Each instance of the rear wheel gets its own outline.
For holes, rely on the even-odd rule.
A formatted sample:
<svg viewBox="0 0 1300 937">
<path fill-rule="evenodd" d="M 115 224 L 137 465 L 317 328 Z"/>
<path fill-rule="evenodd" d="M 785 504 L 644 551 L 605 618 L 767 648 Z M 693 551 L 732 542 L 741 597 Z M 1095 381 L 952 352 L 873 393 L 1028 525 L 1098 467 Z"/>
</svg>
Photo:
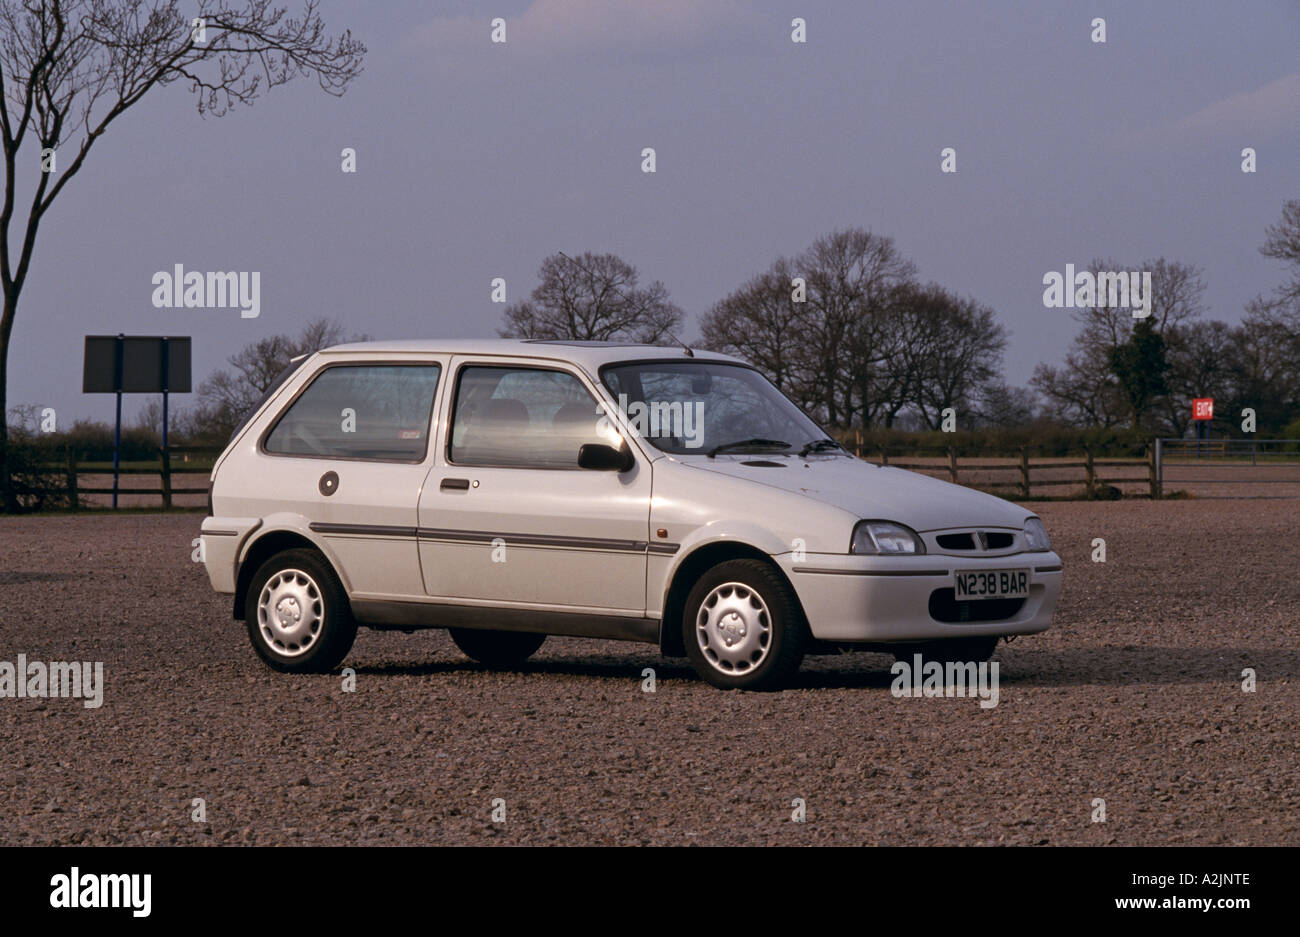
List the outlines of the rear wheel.
<svg viewBox="0 0 1300 937">
<path fill-rule="evenodd" d="M 684 645 L 693 668 L 704 680 L 721 689 L 779 690 L 799 668 L 808 638 L 803 614 L 791 587 L 773 567 L 761 561 L 744 559 L 724 562 L 707 571 L 690 591 L 684 606 L 682 625 Z"/>
<path fill-rule="evenodd" d="M 949 639 L 897 646 L 894 650 L 895 660 L 911 664 L 915 654 L 919 653 L 924 661 L 935 661 L 941 663 L 961 663 L 970 662 L 979 663 L 988 661 L 994 652 L 999 640 L 999 636 L 979 636 L 973 637 Z"/>
<path fill-rule="evenodd" d="M 258 655 L 272 668 L 283 672 L 310 673 L 329 672 L 342 662 L 354 643 L 357 629 L 344 589 L 327 561 L 314 550 L 301 548 L 282 552 L 268 559 L 253 576 L 248 590 L 245 619 L 251 642 Z"/>
<path fill-rule="evenodd" d="M 515 667 L 523 663 L 540 648 L 546 639 L 546 634 L 489 630 L 450 628 L 450 636 L 457 647 L 470 658 L 490 667 L 503 668 Z"/>
</svg>

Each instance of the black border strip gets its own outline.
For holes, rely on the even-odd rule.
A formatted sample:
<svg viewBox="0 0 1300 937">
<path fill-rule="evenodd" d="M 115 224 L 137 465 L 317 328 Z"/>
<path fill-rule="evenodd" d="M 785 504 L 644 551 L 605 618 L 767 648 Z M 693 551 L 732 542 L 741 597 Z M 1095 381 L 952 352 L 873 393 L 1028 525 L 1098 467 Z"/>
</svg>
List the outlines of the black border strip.
<svg viewBox="0 0 1300 937">
<path fill-rule="evenodd" d="M 324 534 L 382 537 L 415 538 L 421 540 L 442 542 L 491 544 L 499 539 L 513 545 L 542 546 L 576 549 L 587 549 L 634 553 L 676 554 L 681 544 L 598 538 L 551 536 L 517 533 L 487 533 L 479 531 L 398 526 L 313 522 L 308 525 L 311 531 Z"/>
<path fill-rule="evenodd" d="M 313 522 L 309 524 L 309 529 L 316 533 L 367 536 L 414 538 L 417 534 L 417 528 L 387 525 L 371 525 Z"/>
<path fill-rule="evenodd" d="M 925 576 L 930 577 L 946 576 L 950 574 L 950 570 L 937 569 L 933 570 L 869 570 L 818 568 L 803 567 L 795 563 L 792 567 L 794 572 L 799 573 L 837 575 L 864 576 L 895 577 Z"/>
<path fill-rule="evenodd" d="M 452 529 L 426 528 L 420 527 L 417 536 L 423 540 L 490 544 L 495 540 L 504 540 L 507 544 L 596 549 L 643 553 L 648 547 L 647 542 L 616 539 L 556 536 L 515 533 L 487 533 L 479 531 Z"/>
</svg>

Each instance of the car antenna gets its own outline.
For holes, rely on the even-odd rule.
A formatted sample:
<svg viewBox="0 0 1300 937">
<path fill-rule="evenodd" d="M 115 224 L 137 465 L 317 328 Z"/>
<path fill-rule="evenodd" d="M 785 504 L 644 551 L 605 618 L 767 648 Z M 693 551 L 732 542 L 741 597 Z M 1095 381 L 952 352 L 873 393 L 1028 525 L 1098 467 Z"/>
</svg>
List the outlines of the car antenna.
<svg viewBox="0 0 1300 937">
<path fill-rule="evenodd" d="M 695 357 L 693 350 L 685 343 L 680 340 L 669 330 L 665 330 L 668 335 L 675 343 L 679 345 L 688 357 Z M 566 260 L 585 273 L 588 272 L 585 267 L 561 250 L 556 252 Z M 621 291 L 615 289 L 615 292 L 622 296 Z"/>
<path fill-rule="evenodd" d="M 670 338 L 672 338 L 674 342 L 680 345 L 682 349 L 688 357 L 695 357 L 693 350 L 685 343 L 679 339 L 669 330 L 665 330 Z"/>
</svg>

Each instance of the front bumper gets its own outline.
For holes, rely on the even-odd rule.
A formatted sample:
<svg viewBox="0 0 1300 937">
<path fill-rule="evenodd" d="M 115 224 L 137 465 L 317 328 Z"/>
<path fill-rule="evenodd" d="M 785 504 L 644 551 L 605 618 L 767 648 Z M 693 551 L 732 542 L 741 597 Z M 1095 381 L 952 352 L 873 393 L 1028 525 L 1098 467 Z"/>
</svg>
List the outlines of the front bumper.
<svg viewBox="0 0 1300 937">
<path fill-rule="evenodd" d="M 960 557 L 937 554 L 933 555 L 887 557 L 828 554 L 810 554 L 796 562 L 792 553 L 774 557 L 789 577 L 802 604 L 812 636 L 817 640 L 841 643 L 876 643 L 907 642 L 971 636 L 1032 634 L 1049 628 L 1063 579 L 1061 559 L 1052 551 L 985 557 Z M 952 589 L 956 570 L 1012 570 L 1029 569 L 1029 597 L 1006 617 L 992 620 L 942 621 L 933 617 L 931 600 L 937 590 Z"/>
</svg>

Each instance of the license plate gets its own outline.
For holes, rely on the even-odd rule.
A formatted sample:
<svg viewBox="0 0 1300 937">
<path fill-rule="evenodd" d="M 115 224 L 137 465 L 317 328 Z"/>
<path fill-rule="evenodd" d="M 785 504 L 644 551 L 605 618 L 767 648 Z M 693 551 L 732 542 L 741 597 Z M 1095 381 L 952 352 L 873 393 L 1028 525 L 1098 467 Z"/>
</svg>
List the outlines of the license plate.
<svg viewBox="0 0 1300 937">
<path fill-rule="evenodd" d="M 973 600 L 1007 598 L 1024 598 L 1028 596 L 1028 570 L 1011 570 L 976 571 L 960 571 L 955 574 L 955 599 L 960 600 Z"/>
</svg>

